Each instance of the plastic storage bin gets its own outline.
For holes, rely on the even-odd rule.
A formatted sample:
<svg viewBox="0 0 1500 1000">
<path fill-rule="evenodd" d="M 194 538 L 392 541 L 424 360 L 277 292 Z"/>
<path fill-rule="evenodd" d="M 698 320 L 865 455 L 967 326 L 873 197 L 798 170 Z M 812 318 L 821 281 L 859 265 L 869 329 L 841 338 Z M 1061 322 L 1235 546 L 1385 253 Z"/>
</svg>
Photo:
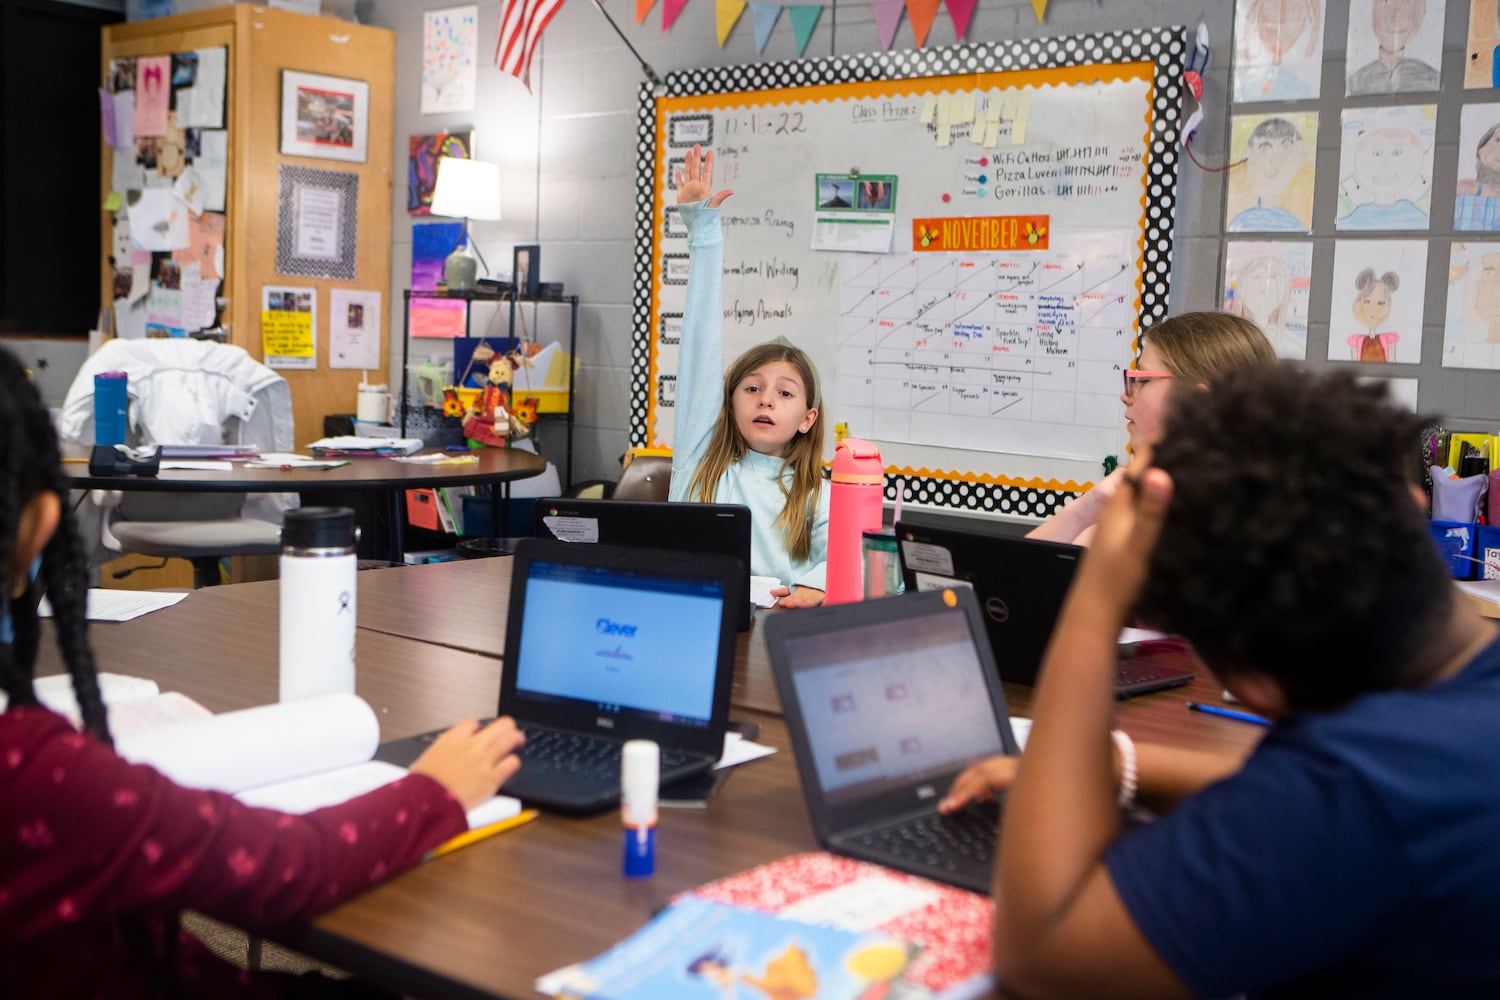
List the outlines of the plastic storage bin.
<svg viewBox="0 0 1500 1000">
<path fill-rule="evenodd" d="M 1442 521 L 1430 521 L 1429 526 L 1434 539 L 1446 561 L 1451 575 L 1456 579 L 1472 579 L 1475 575 L 1476 564 L 1474 560 L 1476 541 L 1479 526 L 1473 523 Z"/>
</svg>

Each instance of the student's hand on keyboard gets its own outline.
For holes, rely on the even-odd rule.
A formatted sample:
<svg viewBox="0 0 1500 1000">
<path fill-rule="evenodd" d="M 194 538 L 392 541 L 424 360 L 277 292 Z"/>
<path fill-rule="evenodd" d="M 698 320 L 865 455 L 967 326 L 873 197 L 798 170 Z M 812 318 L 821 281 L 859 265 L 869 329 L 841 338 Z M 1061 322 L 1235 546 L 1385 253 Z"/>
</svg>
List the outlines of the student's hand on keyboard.
<svg viewBox="0 0 1500 1000">
<path fill-rule="evenodd" d="M 442 784 L 468 811 L 494 795 L 499 787 L 519 769 L 521 760 L 515 755 L 525 743 L 524 738 L 510 717 L 502 717 L 481 728 L 478 722 L 472 719 L 460 722 L 436 738 L 432 744 L 411 766 L 411 771 L 425 774 Z"/>
<path fill-rule="evenodd" d="M 939 812 L 946 814 L 958 812 L 971 802 L 990 799 L 997 793 L 1007 791 L 1014 781 L 1020 757 L 1016 756 L 994 756 L 969 767 L 956 778 L 946 797 L 938 805 Z"/>
</svg>

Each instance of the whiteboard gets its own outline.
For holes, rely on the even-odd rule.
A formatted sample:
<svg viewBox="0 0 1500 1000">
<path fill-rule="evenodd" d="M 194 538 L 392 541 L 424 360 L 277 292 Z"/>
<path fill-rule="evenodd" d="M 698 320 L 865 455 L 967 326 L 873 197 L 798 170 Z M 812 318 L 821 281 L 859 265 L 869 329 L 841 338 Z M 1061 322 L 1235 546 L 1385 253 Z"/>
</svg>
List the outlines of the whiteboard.
<svg viewBox="0 0 1500 1000">
<path fill-rule="evenodd" d="M 781 335 L 808 351 L 821 375 L 826 426 L 876 442 L 892 477 L 905 478 L 908 498 L 924 503 L 1043 516 L 1125 454 L 1120 373 L 1138 352 L 1139 332 L 1166 313 L 1184 32 L 1176 28 L 678 73 L 657 94 L 643 88 L 640 120 L 637 281 L 631 444 L 669 447 L 688 252 L 671 185 L 674 169 L 696 142 L 716 153 L 715 188 L 735 191 L 723 207 L 725 358 Z"/>
</svg>

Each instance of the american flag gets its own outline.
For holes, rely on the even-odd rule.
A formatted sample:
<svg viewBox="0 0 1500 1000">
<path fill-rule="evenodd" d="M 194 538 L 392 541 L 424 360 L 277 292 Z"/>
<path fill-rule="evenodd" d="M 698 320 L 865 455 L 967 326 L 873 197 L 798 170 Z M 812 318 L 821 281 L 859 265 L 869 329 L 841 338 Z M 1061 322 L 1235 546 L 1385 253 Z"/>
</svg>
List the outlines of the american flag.
<svg viewBox="0 0 1500 1000">
<path fill-rule="evenodd" d="M 563 0 L 502 0 L 500 26 L 495 61 L 498 68 L 519 78 L 530 91 L 529 68 L 533 53 L 544 29 L 562 4 Z"/>
</svg>

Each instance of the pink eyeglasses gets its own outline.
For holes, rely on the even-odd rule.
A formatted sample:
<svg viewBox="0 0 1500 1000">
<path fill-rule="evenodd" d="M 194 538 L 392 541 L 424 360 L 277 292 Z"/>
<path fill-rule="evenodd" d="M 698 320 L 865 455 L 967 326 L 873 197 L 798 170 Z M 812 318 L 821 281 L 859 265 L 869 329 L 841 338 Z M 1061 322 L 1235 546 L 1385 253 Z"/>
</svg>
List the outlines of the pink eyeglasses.
<svg viewBox="0 0 1500 1000">
<path fill-rule="evenodd" d="M 1171 379 L 1175 377 L 1172 373 L 1166 371 L 1131 369 L 1122 370 L 1123 392 L 1127 399 L 1133 398 L 1138 387 L 1145 382 L 1157 379 Z"/>
</svg>

